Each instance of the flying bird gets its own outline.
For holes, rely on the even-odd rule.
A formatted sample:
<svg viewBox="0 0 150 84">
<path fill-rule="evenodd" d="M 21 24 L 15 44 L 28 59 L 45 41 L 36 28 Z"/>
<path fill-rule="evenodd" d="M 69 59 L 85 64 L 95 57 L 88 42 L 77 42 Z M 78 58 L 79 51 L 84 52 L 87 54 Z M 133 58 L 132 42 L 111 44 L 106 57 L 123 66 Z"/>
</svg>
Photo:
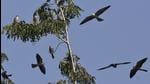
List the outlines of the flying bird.
<svg viewBox="0 0 150 84">
<path fill-rule="evenodd" d="M 121 63 L 114 63 L 104 67 L 97 69 L 99 70 L 103 70 L 111 67 L 116 68 L 117 68 L 118 65 L 130 64 L 132 62 L 125 62 Z"/>
<path fill-rule="evenodd" d="M 37 52 L 36 57 L 37 64 L 31 64 L 32 68 L 39 67 L 40 71 L 44 74 L 46 74 L 46 69 L 44 65 L 43 61 L 40 55 L 39 55 Z"/>
<path fill-rule="evenodd" d="M 19 23 L 20 22 L 20 18 L 19 15 L 16 15 L 13 21 L 13 23 Z"/>
<path fill-rule="evenodd" d="M 10 76 L 12 76 L 12 74 L 9 74 L 8 76 L 7 71 L 3 71 L 2 73 L 2 77 L 5 79 L 9 79 Z"/>
<path fill-rule="evenodd" d="M 135 75 L 138 70 L 147 72 L 149 70 L 143 69 L 141 69 L 142 65 L 145 63 L 148 58 L 144 58 L 140 60 L 136 63 L 136 64 L 130 71 L 130 78 L 131 78 Z"/>
<path fill-rule="evenodd" d="M 93 19 L 97 19 L 98 22 L 99 20 L 99 22 L 104 20 L 101 18 L 99 18 L 99 14 L 100 15 L 105 12 L 109 7 L 110 9 L 110 5 L 107 6 L 102 8 L 97 11 L 91 15 L 87 16 L 85 19 L 84 18 L 80 24 L 81 25 Z"/>
<path fill-rule="evenodd" d="M 50 45 L 49 47 L 49 52 L 51 55 L 54 60 L 54 47 L 53 49 Z"/>
</svg>

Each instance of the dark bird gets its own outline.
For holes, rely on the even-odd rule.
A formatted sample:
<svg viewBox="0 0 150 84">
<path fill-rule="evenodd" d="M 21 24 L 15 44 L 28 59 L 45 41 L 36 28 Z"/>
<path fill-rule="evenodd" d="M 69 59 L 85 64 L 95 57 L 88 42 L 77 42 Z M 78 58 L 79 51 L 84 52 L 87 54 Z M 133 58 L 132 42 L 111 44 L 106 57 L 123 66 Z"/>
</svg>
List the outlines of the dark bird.
<svg viewBox="0 0 150 84">
<path fill-rule="evenodd" d="M 144 58 L 144 59 L 139 60 L 136 64 L 130 71 L 130 78 L 131 78 L 135 75 L 138 70 L 146 72 L 149 70 L 141 69 L 141 68 L 144 63 L 145 63 L 148 58 Z"/>
<path fill-rule="evenodd" d="M 19 23 L 20 22 L 20 18 L 19 15 L 16 15 L 13 21 L 15 23 Z"/>
<path fill-rule="evenodd" d="M 117 64 L 118 65 L 130 64 L 132 62 L 124 62 L 122 63 L 114 63 L 109 65 L 105 67 L 100 68 L 97 70 L 101 70 L 112 67 L 114 68 L 117 68 Z"/>
<path fill-rule="evenodd" d="M 54 60 L 54 51 L 55 53 L 54 49 L 54 47 L 53 49 L 50 45 L 49 48 L 49 52 Z"/>
<path fill-rule="evenodd" d="M 8 76 L 7 71 L 3 71 L 5 72 L 2 72 L 2 77 L 5 79 L 10 79 L 8 78 L 13 75 L 9 74 Z"/>
<path fill-rule="evenodd" d="M 46 0 L 46 2 L 50 2 L 52 0 Z"/>
<path fill-rule="evenodd" d="M 98 15 L 100 15 L 104 12 L 109 8 L 110 8 L 110 5 L 107 6 L 100 9 L 95 13 L 93 13 L 93 14 L 88 16 L 83 20 L 82 21 L 80 24 L 81 25 L 91 20 L 96 18 L 97 20 L 97 21 L 101 22 L 99 21 L 103 21 L 103 19 L 98 17 L 100 16 Z"/>
<path fill-rule="evenodd" d="M 44 65 L 43 61 L 40 55 L 37 53 L 36 56 L 37 64 L 31 64 L 32 68 L 39 67 L 40 71 L 44 74 L 46 74 L 46 69 Z"/>
</svg>

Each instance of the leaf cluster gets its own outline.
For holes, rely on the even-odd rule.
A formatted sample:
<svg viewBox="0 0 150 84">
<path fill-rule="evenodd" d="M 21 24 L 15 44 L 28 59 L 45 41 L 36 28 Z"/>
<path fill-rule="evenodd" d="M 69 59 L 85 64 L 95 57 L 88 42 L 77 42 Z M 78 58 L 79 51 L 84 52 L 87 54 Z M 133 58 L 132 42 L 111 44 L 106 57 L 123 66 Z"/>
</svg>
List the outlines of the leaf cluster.
<svg viewBox="0 0 150 84">
<path fill-rule="evenodd" d="M 55 5 L 50 3 L 50 0 L 41 5 L 33 14 L 33 15 L 37 14 L 39 18 L 39 23 L 36 24 L 32 23 L 28 23 L 23 20 L 17 23 L 13 22 L 3 27 L 2 34 L 4 34 L 6 35 L 8 39 L 13 39 L 14 41 L 19 39 L 23 41 L 24 42 L 28 42 L 26 41 L 32 42 L 36 42 L 40 40 L 42 38 L 40 37 L 47 36 L 49 34 L 53 34 L 57 36 L 65 38 L 65 29 L 66 25 L 69 25 L 70 21 L 70 19 L 72 19 L 76 17 L 79 17 L 80 13 L 80 12 L 82 9 L 73 3 L 71 3 L 71 0 L 54 0 L 56 1 L 60 3 L 60 2 L 64 1 L 65 3 L 66 4 L 62 4 L 61 7 L 57 4 L 59 3 L 55 3 Z M 60 7 L 62 9 L 64 14 L 64 18 L 63 19 L 62 12 L 61 10 L 60 12 Z"/>
<path fill-rule="evenodd" d="M 71 60 L 69 54 L 66 54 L 66 56 L 60 63 L 59 68 L 61 72 L 62 75 L 67 77 L 72 83 L 75 79 L 76 80 L 78 84 L 95 84 L 95 77 L 90 75 L 84 67 L 79 63 L 78 62 L 80 58 L 76 55 L 73 55 L 74 61 L 76 64 L 76 72 L 74 73 L 72 69 Z"/>
</svg>

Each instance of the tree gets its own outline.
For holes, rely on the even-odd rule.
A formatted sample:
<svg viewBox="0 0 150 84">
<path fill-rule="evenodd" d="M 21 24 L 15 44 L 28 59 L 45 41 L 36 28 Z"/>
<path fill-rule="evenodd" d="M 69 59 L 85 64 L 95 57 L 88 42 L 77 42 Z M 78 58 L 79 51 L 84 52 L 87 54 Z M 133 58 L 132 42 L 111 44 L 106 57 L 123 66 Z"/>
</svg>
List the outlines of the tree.
<svg viewBox="0 0 150 84">
<path fill-rule="evenodd" d="M 8 57 L 5 53 L 1 52 L 1 70 L 4 71 L 0 74 L 2 74 L 2 78 L 4 79 L 1 79 L 1 84 L 14 84 L 14 82 L 8 77 L 12 75 L 10 73 L 8 76 L 7 72 L 2 65 L 6 59 L 6 61 L 8 61 Z"/>
<path fill-rule="evenodd" d="M 19 15 L 15 17 L 13 22 L 3 27 L 2 34 L 4 34 L 6 35 L 8 39 L 12 39 L 15 41 L 20 39 L 21 41 L 26 42 L 37 42 L 43 37 L 48 35 L 49 34 L 56 36 L 60 41 L 60 43 L 62 43 L 66 44 L 67 52 L 65 52 L 66 54 L 62 60 L 60 60 L 59 68 L 61 72 L 62 75 L 67 77 L 69 79 L 67 80 L 60 80 L 56 83 L 59 84 L 66 84 L 68 81 L 68 83 L 79 84 L 95 84 L 95 77 L 89 74 L 85 68 L 79 63 L 78 64 L 78 60 L 80 60 L 79 56 L 78 56 L 72 52 L 72 50 L 69 37 L 69 26 L 72 19 L 76 19 L 75 18 L 80 16 L 80 12 L 84 10 L 75 4 L 73 0 L 54 0 L 54 3 L 51 2 L 51 0 L 47 0 L 33 13 L 33 23 L 27 23 L 26 21 L 22 20 L 19 19 Z M 49 53 L 52 54 L 56 52 L 54 51 L 52 52 Z M 49 49 L 52 50 L 52 48 Z"/>
</svg>

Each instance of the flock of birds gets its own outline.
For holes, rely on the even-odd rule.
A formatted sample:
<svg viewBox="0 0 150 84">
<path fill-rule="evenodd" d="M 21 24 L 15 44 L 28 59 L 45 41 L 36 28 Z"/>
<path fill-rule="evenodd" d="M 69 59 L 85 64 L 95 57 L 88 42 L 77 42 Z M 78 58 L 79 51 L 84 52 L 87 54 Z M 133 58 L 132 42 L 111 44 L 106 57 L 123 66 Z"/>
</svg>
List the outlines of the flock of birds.
<svg viewBox="0 0 150 84">
<path fill-rule="evenodd" d="M 131 78 L 138 72 L 136 71 L 141 71 L 148 72 L 148 70 L 144 69 L 141 68 L 144 63 L 145 63 L 148 58 L 146 58 L 148 57 L 144 58 L 138 61 L 134 67 L 133 65 L 133 67 L 130 71 L 130 78 Z M 31 64 L 32 68 L 39 67 L 40 71 L 44 74 L 46 74 L 46 69 L 42 60 L 41 56 L 40 56 L 37 52 L 36 57 L 37 64 Z M 104 67 L 97 69 L 98 70 L 103 70 L 111 67 L 116 68 L 117 68 L 118 65 L 123 65 L 132 63 L 130 62 L 124 62 L 122 63 L 114 63 Z"/>
<path fill-rule="evenodd" d="M 103 19 L 98 17 L 103 13 L 109 8 L 112 6 L 109 5 L 107 6 L 100 9 L 94 13 L 88 16 L 84 19 L 81 21 L 80 25 L 81 25 L 88 22 L 89 21 L 93 19 L 95 19 L 100 22 L 104 20 Z M 138 71 L 142 71 L 146 72 L 149 70 L 143 69 L 141 68 L 144 63 L 145 63 L 148 58 L 146 58 L 148 57 L 144 58 L 138 61 L 134 67 L 130 70 L 130 78 L 132 78 L 137 72 Z M 46 69 L 43 62 L 42 58 L 37 52 L 36 57 L 36 59 L 37 63 L 35 64 L 31 64 L 32 68 L 34 68 L 38 67 L 43 74 L 46 74 Z M 122 63 L 114 63 L 104 67 L 97 69 L 98 70 L 103 70 L 111 67 L 116 68 L 117 68 L 118 65 L 123 65 L 132 63 L 130 62 L 124 62 Z M 9 76 L 6 71 L 3 71 L 2 73 L 2 77 L 5 79 L 10 79 L 8 78 L 13 75 L 9 74 Z M 52 56 L 53 60 L 54 58 L 54 52 L 57 50 L 53 51 L 55 50 L 50 46 L 49 47 L 49 52 Z M 14 21 L 15 23 L 20 22 L 19 16 L 17 15 L 14 19 Z M 38 14 L 33 14 L 33 22 L 37 23 L 35 22 L 37 22 L 37 18 L 36 15 Z"/>
<path fill-rule="evenodd" d="M 141 71 L 148 72 L 148 70 L 144 69 L 141 68 L 144 63 L 145 63 L 148 58 L 146 58 L 148 57 L 144 58 L 138 61 L 134 67 L 130 70 L 130 78 L 131 78 L 138 72 L 136 71 Z M 122 63 L 114 63 L 104 67 L 103 67 L 96 70 L 103 70 L 111 67 L 116 68 L 117 68 L 118 65 L 123 65 L 132 63 L 130 62 L 124 62 Z"/>
<path fill-rule="evenodd" d="M 105 11 L 111 7 L 110 5 L 107 6 L 100 9 L 94 13 L 93 13 L 90 15 L 86 17 L 81 21 L 80 25 L 84 24 L 91 20 L 95 19 L 99 22 L 103 21 L 105 19 L 100 18 L 99 16 L 105 12 Z M 38 24 L 39 22 L 39 17 L 36 11 L 33 15 L 33 24 Z M 17 16 L 15 17 L 13 22 L 15 23 L 19 23 L 21 21 L 19 15 L 15 15 Z"/>
<path fill-rule="evenodd" d="M 148 57 L 144 58 L 138 61 L 134 67 L 133 65 L 133 67 L 130 71 L 130 78 L 131 78 L 138 72 L 136 71 L 141 71 L 148 72 L 148 70 L 144 69 L 141 68 L 143 64 L 147 61 L 148 58 L 146 58 Z M 42 57 L 37 53 L 36 55 L 36 59 L 37 63 L 35 64 L 31 64 L 32 68 L 34 68 L 38 67 L 43 74 L 46 74 L 46 68 L 43 61 Z M 124 62 L 122 63 L 114 63 L 104 67 L 97 69 L 98 70 L 103 70 L 111 67 L 116 68 L 117 68 L 118 65 L 123 65 L 132 63 L 130 62 Z M 12 76 L 12 74 L 7 74 L 7 71 L 3 71 L 2 74 L 1 74 L 4 79 L 9 79 L 10 76 Z"/>
</svg>

